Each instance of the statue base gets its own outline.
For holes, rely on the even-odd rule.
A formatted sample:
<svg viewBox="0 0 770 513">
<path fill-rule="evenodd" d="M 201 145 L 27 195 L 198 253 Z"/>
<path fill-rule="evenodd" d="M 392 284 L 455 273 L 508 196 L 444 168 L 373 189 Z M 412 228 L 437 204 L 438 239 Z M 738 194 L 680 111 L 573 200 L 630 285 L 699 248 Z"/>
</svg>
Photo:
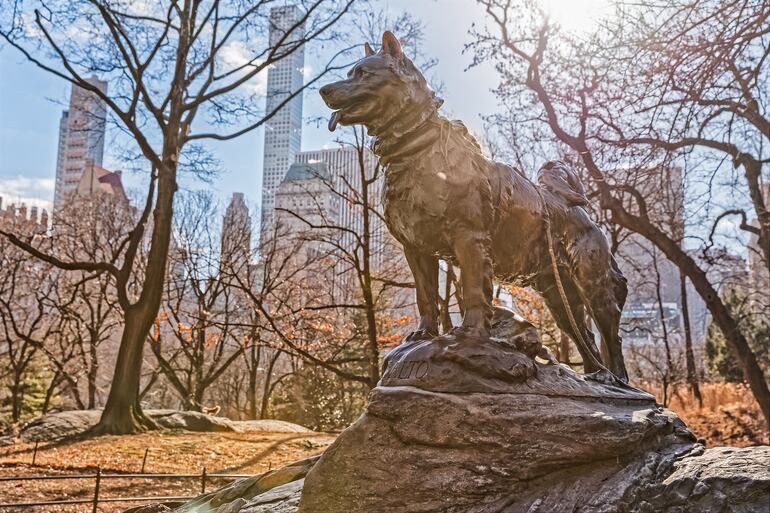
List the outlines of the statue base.
<svg viewBox="0 0 770 513">
<path fill-rule="evenodd" d="M 621 500 L 637 476 L 697 447 L 693 436 L 673 413 L 658 407 L 653 396 L 624 384 L 613 385 L 576 373 L 563 365 L 545 365 L 534 361 L 541 347 L 533 327 L 515 322 L 495 323 L 492 338 L 469 337 L 460 331 L 425 341 L 406 341 L 387 356 L 385 371 L 378 386 L 371 392 L 366 412 L 333 443 L 306 477 L 299 513 L 433 512 L 438 513 L 571 512 L 583 502 Z"/>
</svg>

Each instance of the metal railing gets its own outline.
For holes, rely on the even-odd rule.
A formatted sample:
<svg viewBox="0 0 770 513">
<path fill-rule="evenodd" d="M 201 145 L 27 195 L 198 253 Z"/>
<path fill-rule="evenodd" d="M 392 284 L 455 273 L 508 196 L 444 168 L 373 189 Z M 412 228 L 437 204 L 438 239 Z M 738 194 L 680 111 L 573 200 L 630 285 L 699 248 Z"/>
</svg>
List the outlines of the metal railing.
<svg viewBox="0 0 770 513">
<path fill-rule="evenodd" d="M 68 474 L 13 476 L 0 476 L 0 482 L 11 481 L 19 481 L 81 479 L 94 479 L 94 490 L 92 498 L 59 500 L 31 502 L 0 503 L 0 508 L 14 508 L 59 505 L 93 504 L 93 513 L 97 513 L 99 503 L 122 502 L 164 502 L 190 500 L 197 496 L 121 497 L 100 497 L 100 488 L 102 480 L 120 479 L 200 479 L 200 494 L 206 493 L 207 480 L 216 479 L 238 479 L 254 476 L 250 474 L 223 474 L 217 473 L 209 474 L 204 466 L 200 474 L 159 474 L 129 473 L 125 474 L 115 473 L 102 473 L 100 467 L 95 474 Z"/>
</svg>

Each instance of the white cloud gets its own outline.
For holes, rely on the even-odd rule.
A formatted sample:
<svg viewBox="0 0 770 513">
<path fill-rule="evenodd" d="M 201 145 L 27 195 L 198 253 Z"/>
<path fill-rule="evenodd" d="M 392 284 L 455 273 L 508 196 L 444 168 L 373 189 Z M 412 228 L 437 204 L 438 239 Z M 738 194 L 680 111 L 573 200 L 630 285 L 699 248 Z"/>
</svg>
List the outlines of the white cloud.
<svg viewBox="0 0 770 513">
<path fill-rule="evenodd" d="M 12 203 L 18 206 L 25 203 L 28 207 L 35 206 L 51 210 L 54 187 L 54 180 L 47 178 L 31 178 L 18 175 L 19 176 L 8 178 L 0 178 L 0 195 L 3 199 L 3 209 Z"/>
<path fill-rule="evenodd" d="M 35 18 L 33 14 L 29 12 L 24 12 L 21 16 L 21 23 L 25 36 L 33 39 L 42 38 L 44 37 L 44 34 L 37 24 Z"/>
<path fill-rule="evenodd" d="M 252 51 L 247 43 L 240 41 L 234 41 L 225 45 L 218 53 L 220 64 L 224 67 L 223 71 L 229 71 L 251 62 L 252 58 Z M 243 85 L 244 89 L 250 94 L 262 96 L 266 95 L 267 85 L 267 70 L 263 70 Z M 247 73 L 252 69 L 248 67 L 238 74 L 241 75 Z M 258 60 L 253 64 L 258 64 L 263 61 Z"/>
</svg>

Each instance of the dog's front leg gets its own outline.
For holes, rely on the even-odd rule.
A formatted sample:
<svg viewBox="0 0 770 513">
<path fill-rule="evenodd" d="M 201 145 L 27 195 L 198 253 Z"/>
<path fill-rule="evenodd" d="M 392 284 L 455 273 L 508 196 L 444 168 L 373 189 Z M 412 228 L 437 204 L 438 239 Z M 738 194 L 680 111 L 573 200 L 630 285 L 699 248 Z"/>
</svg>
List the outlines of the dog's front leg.
<svg viewBox="0 0 770 513">
<path fill-rule="evenodd" d="M 438 335 L 438 259 L 432 255 L 419 252 L 416 248 L 410 247 L 404 248 L 406 258 L 415 280 L 417 305 L 420 316 L 420 321 L 416 331 L 408 336 L 407 340 L 424 340 L 431 339 Z"/>
<path fill-rule="evenodd" d="M 491 322 L 493 313 L 492 302 L 493 287 L 492 282 L 492 265 L 488 247 L 489 239 L 486 233 L 470 227 L 459 227 L 454 230 L 452 244 L 456 256 L 460 264 L 464 307 L 463 321 L 460 331 L 476 336 L 489 337 Z"/>
</svg>

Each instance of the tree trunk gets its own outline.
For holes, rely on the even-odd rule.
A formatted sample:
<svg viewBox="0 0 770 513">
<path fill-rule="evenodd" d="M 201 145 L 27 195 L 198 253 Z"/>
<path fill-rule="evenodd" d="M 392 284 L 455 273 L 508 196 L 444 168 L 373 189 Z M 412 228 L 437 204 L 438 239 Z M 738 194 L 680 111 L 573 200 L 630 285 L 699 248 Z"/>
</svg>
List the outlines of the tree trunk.
<svg viewBox="0 0 770 513">
<path fill-rule="evenodd" d="M 559 350 L 558 361 L 567 365 L 570 365 L 571 351 L 571 343 L 570 339 L 568 335 L 562 331 L 560 331 Z"/>
<path fill-rule="evenodd" d="M 100 420 L 94 430 L 100 434 L 129 434 L 143 431 L 149 429 L 157 428 L 156 424 L 148 417 L 143 414 L 139 400 L 139 392 L 143 350 L 145 341 L 154 317 L 146 312 L 133 308 L 126 313 L 125 324 L 118 353 L 115 371 L 106 404 Z"/>
<path fill-rule="evenodd" d="M 670 343 L 663 302 L 661 287 L 661 279 L 657 257 L 657 251 L 653 248 L 652 254 L 656 280 L 656 301 L 658 308 L 659 318 L 661 326 L 666 358 L 666 369 L 663 376 L 663 406 L 668 408 L 668 388 L 669 384 L 674 384 L 676 379 L 672 357 Z"/>
<path fill-rule="evenodd" d="M 54 374 L 48 387 L 47 388 L 46 393 L 42 407 L 41 414 L 46 414 L 50 406 L 51 401 L 54 394 L 55 390 L 61 381 L 61 376 L 60 371 L 57 370 Z"/>
<path fill-rule="evenodd" d="M 13 378 L 10 388 L 12 409 L 12 422 L 18 422 L 21 416 L 21 411 L 23 400 L 23 385 L 22 381 L 23 377 L 23 373 L 15 372 Z"/>
<path fill-rule="evenodd" d="M 253 420 L 257 420 L 257 372 L 261 354 L 261 347 L 259 347 L 252 341 L 250 352 L 251 365 L 249 367 L 249 385 L 248 389 L 249 419 Z"/>
<path fill-rule="evenodd" d="M 448 333 L 453 327 L 450 310 L 451 290 L 454 274 L 453 266 L 451 263 L 447 262 L 445 281 L 444 293 L 443 297 L 440 297 L 440 309 L 439 307 L 442 330 L 443 333 Z"/>
<path fill-rule="evenodd" d="M 90 333 L 89 346 L 89 365 L 87 378 L 88 382 L 87 384 L 88 388 L 87 409 L 95 409 L 96 401 L 98 367 L 98 356 L 97 354 L 98 334 L 95 330 Z"/>
<path fill-rule="evenodd" d="M 699 406 L 703 407 L 703 399 L 700 391 L 695 363 L 692 341 L 691 325 L 689 315 L 689 308 L 687 294 L 687 287 L 686 276 L 680 272 L 680 296 L 685 344 L 685 353 L 686 363 L 687 381 L 694 396 L 698 402 Z"/>
<path fill-rule="evenodd" d="M 165 281 L 165 274 L 172 227 L 174 195 L 177 189 L 176 178 L 176 164 L 180 147 L 175 137 L 169 137 L 164 146 L 163 166 L 159 167 L 156 205 L 153 214 L 153 230 L 139 299 L 125 311 L 125 323 L 114 374 L 106 404 L 100 420 L 93 430 L 101 434 L 127 434 L 157 428 L 157 424 L 142 413 L 139 397 L 143 349 L 151 328 L 159 312 Z M 169 133 L 177 133 L 173 124 L 169 122 Z"/>
<path fill-rule="evenodd" d="M 369 358 L 369 388 L 374 388 L 380 378 L 380 358 L 378 342 L 378 330 L 376 318 L 376 306 L 373 293 L 373 285 L 371 263 L 372 247 L 370 205 L 369 190 L 369 183 L 363 158 L 363 148 L 358 148 L 359 170 L 362 187 L 361 194 L 363 208 L 362 215 L 363 232 L 362 237 L 362 275 L 360 279 L 365 307 L 365 311 L 367 323 L 367 334 Z M 362 130 L 361 140 L 364 140 Z"/>
<path fill-rule="evenodd" d="M 270 359 L 265 377 L 259 417 L 259 419 L 265 419 L 267 416 L 267 411 L 272 388 L 271 387 L 271 380 L 274 367 L 280 352 L 276 352 L 276 354 L 272 355 Z"/>
<path fill-rule="evenodd" d="M 642 235 L 658 247 L 680 270 L 692 283 L 698 293 L 704 300 L 714 322 L 723 334 L 728 345 L 735 352 L 750 388 L 761 409 L 767 425 L 770 425 L 770 389 L 756 358 L 738 324 L 710 282 L 706 274 L 690 256 L 674 241 L 648 222 L 631 214 L 613 197 L 606 195 L 602 199 L 602 207 L 610 209 L 613 214 L 613 220 L 622 226 Z M 591 166 L 586 164 L 596 170 L 595 164 Z"/>
</svg>

